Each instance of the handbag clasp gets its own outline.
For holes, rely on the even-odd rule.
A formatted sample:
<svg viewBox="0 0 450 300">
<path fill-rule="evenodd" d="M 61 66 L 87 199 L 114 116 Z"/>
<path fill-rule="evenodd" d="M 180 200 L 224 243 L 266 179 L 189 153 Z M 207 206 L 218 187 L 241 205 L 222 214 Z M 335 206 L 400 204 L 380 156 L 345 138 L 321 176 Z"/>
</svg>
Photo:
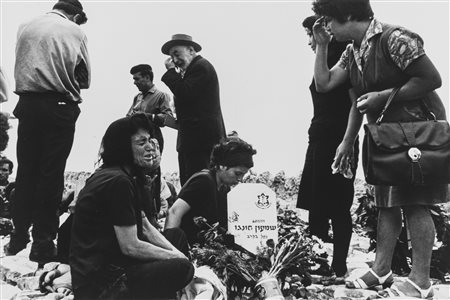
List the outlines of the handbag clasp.
<svg viewBox="0 0 450 300">
<path fill-rule="evenodd" d="M 420 159 L 422 155 L 421 151 L 417 148 L 415 147 L 413 147 L 408 150 L 408 155 L 412 161 L 413 162 L 418 162 Z"/>
</svg>

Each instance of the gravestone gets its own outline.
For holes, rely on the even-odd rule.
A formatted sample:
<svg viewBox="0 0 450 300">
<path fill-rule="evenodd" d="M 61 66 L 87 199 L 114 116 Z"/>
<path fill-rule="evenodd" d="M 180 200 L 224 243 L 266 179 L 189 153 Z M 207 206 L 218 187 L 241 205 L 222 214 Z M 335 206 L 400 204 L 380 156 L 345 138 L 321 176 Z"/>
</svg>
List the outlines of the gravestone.
<svg viewBox="0 0 450 300">
<path fill-rule="evenodd" d="M 244 183 L 238 185 L 228 193 L 228 232 L 235 236 L 235 242 L 256 255 L 259 247 L 266 246 L 266 241 L 272 239 L 276 244 L 278 240 L 277 215 L 276 200 L 276 194 L 268 187 L 261 183 Z"/>
</svg>

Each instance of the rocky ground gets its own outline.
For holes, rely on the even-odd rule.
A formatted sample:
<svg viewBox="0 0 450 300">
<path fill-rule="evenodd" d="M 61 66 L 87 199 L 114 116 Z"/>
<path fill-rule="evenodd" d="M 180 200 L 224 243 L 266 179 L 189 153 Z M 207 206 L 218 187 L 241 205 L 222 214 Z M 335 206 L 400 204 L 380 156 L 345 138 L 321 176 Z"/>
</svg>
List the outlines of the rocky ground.
<svg viewBox="0 0 450 300">
<path fill-rule="evenodd" d="M 0 251 L 1 262 L 0 267 L 0 293 L 1 299 L 18 299 L 22 300 L 29 299 L 72 299 L 71 296 L 65 298 L 60 294 L 54 293 L 46 294 L 39 292 L 39 278 L 40 272 L 36 272 L 37 268 L 37 264 L 28 260 L 29 249 L 30 245 L 24 250 L 20 252 L 15 256 L 4 256 L 2 249 L 4 244 L 8 242 L 9 236 L 3 236 L 0 241 L 1 250 Z M 353 300 L 374 299 L 377 295 L 376 290 L 353 290 L 345 288 L 342 284 L 335 285 L 332 278 L 313 275 L 313 284 L 306 288 L 315 297 L 310 299 L 341 299 Z M 348 263 L 350 278 L 355 278 L 366 271 L 374 260 L 374 253 L 366 250 L 369 245 L 368 239 L 354 234 L 352 240 L 349 254 Z M 450 299 L 450 285 L 441 283 L 434 281 L 435 299 Z M 331 259 L 332 249 L 332 244 L 325 244 L 325 249 Z M 396 280 L 404 280 L 405 278 L 397 276 Z M 289 299 L 296 299 L 293 295 L 286 298 Z M 303 211 L 299 215 L 306 215 Z"/>
<path fill-rule="evenodd" d="M 30 245 L 15 256 L 4 256 L 3 247 L 9 240 L 9 236 L 0 236 L 0 299 L 73 299 L 73 296 L 64 297 L 62 294 L 52 293 L 45 294 L 39 291 L 39 279 L 40 273 L 37 269 L 37 264 L 28 260 L 28 257 Z M 312 284 L 306 288 L 307 295 L 303 295 L 303 298 L 312 299 L 342 299 L 353 300 L 373 299 L 377 297 L 377 290 L 357 290 L 348 289 L 342 284 L 336 284 L 334 278 L 313 275 Z M 352 238 L 348 261 L 349 275 L 348 279 L 356 278 L 367 271 L 374 259 L 375 253 L 367 251 L 370 243 L 369 239 L 358 234 L 354 233 Z M 279 200 L 280 206 L 285 208 L 294 209 L 294 202 L 296 191 L 292 188 L 298 184 L 298 178 L 290 178 L 286 179 L 282 176 L 270 177 L 270 174 L 254 175 L 250 182 L 261 182 L 266 183 L 277 191 L 277 195 L 282 195 Z M 450 284 L 441 282 L 437 280 L 433 280 L 434 288 L 434 299 L 450 299 Z M 328 254 L 328 258 L 331 262 L 332 256 L 332 244 L 325 244 L 325 250 Z M 307 212 L 305 211 L 296 209 L 300 218 L 307 221 Z M 76 186 L 78 189 L 77 183 L 70 182 L 68 186 Z M 361 187 L 357 188 L 356 195 L 361 193 Z M 285 299 L 300 299 L 293 296 L 289 296 Z M 405 280 L 405 277 L 396 277 L 396 280 Z M 86 178 L 88 174 L 82 174 L 82 178 Z M 72 173 L 71 177 L 75 177 Z"/>
</svg>

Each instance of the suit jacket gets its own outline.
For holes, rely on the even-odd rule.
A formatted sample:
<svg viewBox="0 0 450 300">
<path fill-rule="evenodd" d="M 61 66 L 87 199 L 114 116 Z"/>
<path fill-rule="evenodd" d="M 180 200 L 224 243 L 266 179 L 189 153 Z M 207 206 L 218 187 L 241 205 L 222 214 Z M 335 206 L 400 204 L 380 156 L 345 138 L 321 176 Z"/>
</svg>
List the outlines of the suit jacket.
<svg viewBox="0 0 450 300">
<path fill-rule="evenodd" d="M 174 102 L 179 126 L 177 144 L 177 151 L 189 152 L 209 150 L 225 136 L 225 128 L 220 105 L 219 86 L 217 75 L 215 70 L 210 62 L 198 55 L 192 61 L 188 67 L 183 77 L 174 68 L 170 69 L 163 75 L 161 80 L 167 85 L 174 95 Z"/>
</svg>

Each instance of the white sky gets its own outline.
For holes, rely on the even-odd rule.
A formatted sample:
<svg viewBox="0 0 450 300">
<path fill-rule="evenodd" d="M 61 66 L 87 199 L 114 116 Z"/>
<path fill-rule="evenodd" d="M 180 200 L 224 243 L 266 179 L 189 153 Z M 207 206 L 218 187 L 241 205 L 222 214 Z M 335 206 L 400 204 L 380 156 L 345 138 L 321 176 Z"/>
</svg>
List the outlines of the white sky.
<svg viewBox="0 0 450 300">
<path fill-rule="evenodd" d="M 101 138 L 106 128 L 112 121 L 125 115 L 137 90 L 129 73 L 130 66 L 141 63 L 148 63 L 153 67 L 156 85 L 159 89 L 170 92 L 160 79 L 165 70 L 164 63 L 166 56 L 161 53 L 161 46 L 175 33 L 188 33 L 204 48 L 200 53 L 214 65 L 218 74 L 221 92 L 221 105 L 227 131 L 237 130 L 242 137 L 257 149 L 254 171 L 275 173 L 283 169 L 289 176 L 298 175 L 303 167 L 307 144 L 307 132 L 312 114 L 312 105 L 308 87 L 312 78 L 314 56 L 307 42 L 307 38 L 301 23 L 304 18 L 312 14 L 311 1 L 98 1 L 83 0 L 82 3 L 89 20 L 82 28 L 87 34 L 92 66 L 91 89 L 81 91 L 84 101 L 80 107 L 82 111 L 78 120 L 73 148 L 68 160 L 66 171 L 93 171 Z M 417 32 L 425 40 L 425 50 L 440 72 L 444 84 L 438 91 L 449 110 L 449 1 L 372 1 L 372 6 L 376 17 L 383 22 L 401 25 Z M 38 1 L 0 0 L 1 39 L 0 50 L 0 63 L 8 78 L 10 89 L 10 101 L 1 106 L 1 111 L 12 112 L 19 98 L 12 92 L 14 88 L 14 53 L 16 33 L 19 24 L 35 16 L 49 11 L 56 1 Z M 163 132 L 166 144 L 162 164 L 163 172 L 178 171 L 177 154 L 175 150 L 176 132 L 165 128 Z M 15 152 L 17 120 L 11 120 L 9 148 L 3 153 L 15 161 Z"/>
</svg>

